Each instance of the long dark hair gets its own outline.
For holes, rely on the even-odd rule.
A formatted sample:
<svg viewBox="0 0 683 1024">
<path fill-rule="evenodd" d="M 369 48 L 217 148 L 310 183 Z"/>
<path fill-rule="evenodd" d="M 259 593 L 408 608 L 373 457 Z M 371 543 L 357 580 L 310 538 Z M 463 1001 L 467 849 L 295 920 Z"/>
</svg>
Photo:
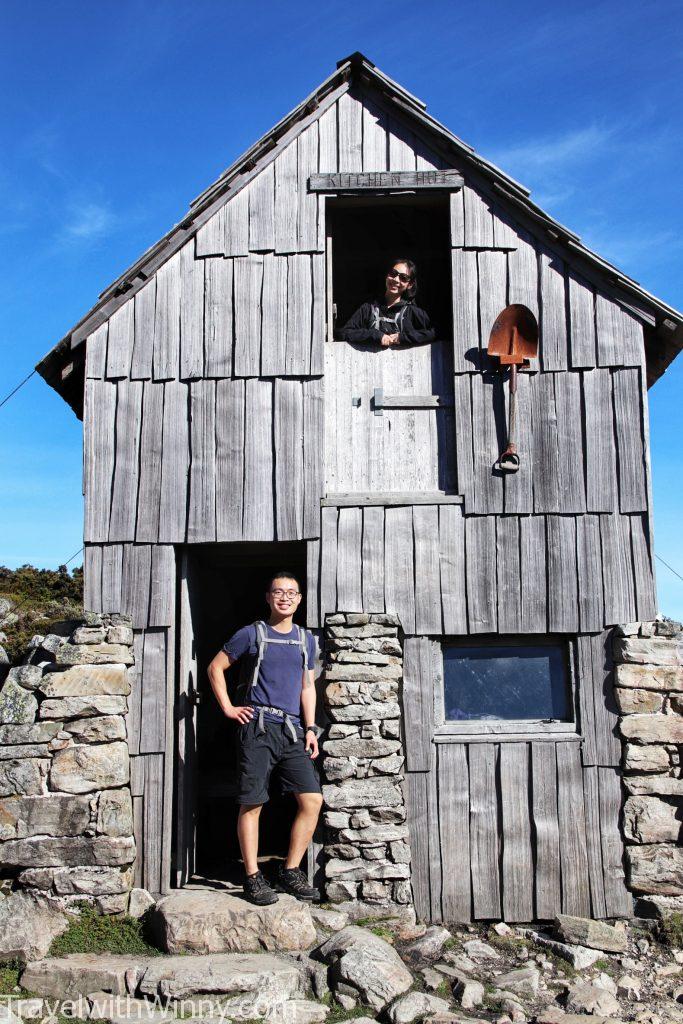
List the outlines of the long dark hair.
<svg viewBox="0 0 683 1024">
<path fill-rule="evenodd" d="M 400 257 L 392 260 L 386 268 L 385 275 L 399 263 L 405 264 L 408 268 L 411 277 L 411 281 L 403 294 L 404 299 L 409 302 L 413 301 L 417 292 L 417 268 L 415 262 L 408 258 Z"/>
</svg>

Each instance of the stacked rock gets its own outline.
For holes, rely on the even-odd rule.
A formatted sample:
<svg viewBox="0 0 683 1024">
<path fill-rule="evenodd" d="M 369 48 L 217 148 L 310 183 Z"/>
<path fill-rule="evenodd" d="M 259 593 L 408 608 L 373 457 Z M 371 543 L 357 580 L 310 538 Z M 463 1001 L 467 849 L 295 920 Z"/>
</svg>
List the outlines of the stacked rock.
<svg viewBox="0 0 683 1024">
<path fill-rule="evenodd" d="M 0 862 L 3 874 L 63 909 L 76 902 L 86 899 L 106 914 L 126 911 L 132 885 L 135 850 L 126 727 L 127 700 L 131 687 L 129 668 L 134 662 L 131 620 L 125 616 L 88 614 L 84 624 L 77 627 L 70 637 L 47 636 L 34 646 L 42 661 L 11 668 L 0 694 Z"/>
<path fill-rule="evenodd" d="M 661 910 L 683 910 L 683 849 L 680 844 L 683 819 L 683 782 L 681 760 L 683 740 L 683 634 L 681 625 L 670 620 L 636 623 L 616 628 L 614 644 L 615 676 L 615 698 L 621 715 L 620 726 L 624 749 L 624 782 L 628 795 L 625 803 L 623 823 L 629 886 L 633 892 L 647 898 L 648 902 Z"/>
<path fill-rule="evenodd" d="M 323 788 L 328 836 L 325 851 L 326 896 L 332 902 L 361 901 L 374 906 L 412 908 L 408 831 L 402 786 L 404 758 L 399 697 L 403 660 L 397 617 L 387 614 L 339 613 L 327 616 L 325 625 L 326 679 L 325 704 L 331 723 L 323 747 L 322 772 L 327 783 Z"/>
</svg>

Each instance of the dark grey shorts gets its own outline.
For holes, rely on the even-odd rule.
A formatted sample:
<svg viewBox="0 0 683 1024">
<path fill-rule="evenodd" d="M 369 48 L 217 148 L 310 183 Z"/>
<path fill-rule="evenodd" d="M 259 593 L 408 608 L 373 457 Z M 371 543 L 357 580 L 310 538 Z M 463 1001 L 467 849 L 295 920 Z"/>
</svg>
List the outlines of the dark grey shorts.
<svg viewBox="0 0 683 1024">
<path fill-rule="evenodd" d="M 240 746 L 238 803 L 249 805 L 263 804 L 268 801 L 270 780 L 273 770 L 277 769 L 281 791 L 285 793 L 321 793 L 321 788 L 315 764 L 305 750 L 303 729 L 296 725 L 297 741 L 293 741 L 281 722 L 264 721 L 265 733 L 259 733 L 257 720 L 253 719 L 240 727 Z"/>
</svg>

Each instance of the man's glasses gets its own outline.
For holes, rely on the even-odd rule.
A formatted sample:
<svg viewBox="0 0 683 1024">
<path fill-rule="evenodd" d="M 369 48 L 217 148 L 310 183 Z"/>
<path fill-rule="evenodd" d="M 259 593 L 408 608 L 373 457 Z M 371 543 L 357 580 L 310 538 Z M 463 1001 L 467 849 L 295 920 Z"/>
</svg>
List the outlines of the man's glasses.
<svg viewBox="0 0 683 1024">
<path fill-rule="evenodd" d="M 279 599 L 285 597 L 289 599 L 293 599 L 297 596 L 300 596 L 300 592 L 295 590 L 284 590 L 279 588 L 271 590 L 272 596 Z"/>
<path fill-rule="evenodd" d="M 388 271 L 387 276 L 391 278 L 398 278 L 400 282 L 405 284 L 410 283 L 411 277 L 394 269 Z"/>
</svg>

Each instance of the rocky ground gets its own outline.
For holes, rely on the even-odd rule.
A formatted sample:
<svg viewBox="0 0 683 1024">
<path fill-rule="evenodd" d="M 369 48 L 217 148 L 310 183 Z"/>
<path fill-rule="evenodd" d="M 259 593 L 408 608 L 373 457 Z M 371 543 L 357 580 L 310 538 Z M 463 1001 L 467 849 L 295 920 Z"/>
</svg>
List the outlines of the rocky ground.
<svg viewBox="0 0 683 1024">
<path fill-rule="evenodd" d="M 117 1022 L 182 1020 L 266 1021 L 270 1024 L 302 1024 L 377 1021 L 393 1024 L 427 1021 L 437 1024 L 606 1024 L 683 1022 L 683 951 L 668 943 L 680 941 L 680 922 L 674 917 L 665 936 L 660 922 L 640 920 L 610 924 L 563 916 L 547 927 L 475 926 L 448 929 L 380 920 L 351 922 L 346 914 L 330 908 L 305 906 L 285 896 L 272 908 L 254 908 L 233 894 L 182 891 L 145 910 L 149 933 L 166 953 L 79 953 L 33 960 L 23 955 L 16 938 L 20 923 L 10 895 L 0 909 L 0 953 L 9 948 L 24 961 L 12 999 L 0 1007 L 0 1022 L 61 1016 Z"/>
</svg>

